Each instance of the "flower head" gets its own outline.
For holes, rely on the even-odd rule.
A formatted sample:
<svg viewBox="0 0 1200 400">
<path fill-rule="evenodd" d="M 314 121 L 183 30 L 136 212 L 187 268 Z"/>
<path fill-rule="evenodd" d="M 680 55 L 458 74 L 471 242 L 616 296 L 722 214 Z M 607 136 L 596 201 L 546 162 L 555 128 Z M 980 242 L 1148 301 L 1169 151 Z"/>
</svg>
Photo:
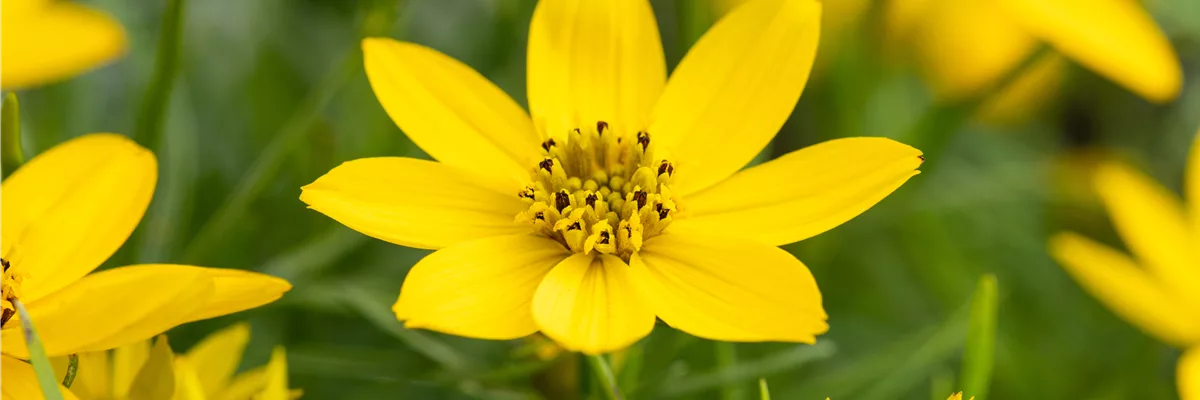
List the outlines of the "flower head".
<svg viewBox="0 0 1200 400">
<path fill-rule="evenodd" d="M 150 340 L 139 341 L 108 351 L 82 353 L 78 355 L 78 371 L 70 391 L 81 400 L 96 400 L 130 398 L 153 398 L 144 395 L 133 396 L 132 391 L 143 389 L 134 384 L 139 379 L 149 379 L 173 382 L 173 398 L 178 400 L 237 399 L 285 400 L 299 398 L 301 391 L 288 391 L 286 355 L 282 346 L 275 349 L 268 364 L 235 375 L 250 337 L 250 327 L 246 324 L 240 323 L 211 334 L 185 353 L 177 354 L 167 351 L 162 354 L 154 354 Z M 67 360 L 63 358 L 52 361 L 60 375 L 64 373 Z M 153 357 L 163 357 L 165 362 L 159 362 Z"/>
<path fill-rule="evenodd" d="M 820 4 L 810 0 L 759 0 L 748 2 L 722 19 L 694 46 L 668 80 L 657 28 L 648 0 L 595 1 L 546 0 L 537 5 L 530 30 L 528 68 L 529 116 L 509 97 L 472 69 L 434 50 L 414 44 L 375 38 L 363 42 L 367 75 L 384 109 L 415 143 L 440 162 L 403 158 L 371 158 L 347 162 L 304 188 L 301 199 L 315 209 L 362 233 L 396 244 L 439 250 L 421 260 L 409 273 L 393 310 L 406 325 L 477 338 L 512 339 L 540 331 L 568 349 L 598 354 L 622 348 L 649 334 L 657 318 L 692 335 L 720 340 L 810 342 L 828 329 L 819 291 L 807 267 L 777 246 L 817 235 L 862 213 L 917 173 L 921 152 L 885 138 L 844 138 L 806 148 L 741 172 L 785 123 L 805 86 L 818 43 Z"/>
<path fill-rule="evenodd" d="M 109 16 L 93 9 L 63 1 L 35 0 L 4 0 L 0 13 L 0 87 L 9 90 L 41 85 L 72 76 L 112 60 L 124 52 L 126 48 L 126 40 L 124 31 L 120 24 Z"/>
<path fill-rule="evenodd" d="M 939 0 L 890 0 L 887 11 L 889 36 L 910 40 L 916 48 L 916 56 L 937 92 L 943 97 L 958 98 L 975 96 L 1007 74 L 1033 53 L 1040 43 L 1048 44 L 1061 54 L 1151 101 L 1167 102 L 1177 97 L 1182 87 L 1182 71 L 1179 59 L 1167 38 L 1139 2 L 1123 0 L 998 0 L 976 1 Z M 1056 57 L 1048 57 L 1029 73 L 1026 86 L 1044 86 L 1057 80 L 1063 65 Z"/>
<path fill-rule="evenodd" d="M 278 299 L 291 286 L 281 279 L 246 271 L 178 265 L 133 265 L 91 273 L 120 247 L 135 228 L 147 208 L 155 187 L 157 173 L 154 155 L 121 135 L 91 134 L 65 142 L 32 159 L 6 179 L 0 188 L 3 219 L 0 223 L 0 259 L 3 265 L 3 308 L 0 335 L 5 366 L 4 389 L 26 387 L 36 391 L 36 384 L 24 385 L 14 380 L 33 377 L 31 367 L 22 360 L 28 357 L 21 319 L 13 310 L 14 299 L 24 304 L 49 356 L 104 350 L 147 339 L 178 325 L 256 307 Z M 31 373 L 9 373 L 9 366 Z"/>
<path fill-rule="evenodd" d="M 1055 235 L 1050 242 L 1050 252 L 1084 288 L 1119 315 L 1145 332 L 1167 343 L 1187 349 L 1177 371 L 1182 399 L 1200 399 L 1200 269 L 1195 267 L 1200 264 L 1200 132 L 1192 146 L 1186 174 L 1187 210 L 1176 196 L 1144 175 L 1122 164 L 1103 165 L 1095 176 L 1095 187 L 1118 232 L 1136 259 L 1075 233 L 1066 232 Z"/>
</svg>

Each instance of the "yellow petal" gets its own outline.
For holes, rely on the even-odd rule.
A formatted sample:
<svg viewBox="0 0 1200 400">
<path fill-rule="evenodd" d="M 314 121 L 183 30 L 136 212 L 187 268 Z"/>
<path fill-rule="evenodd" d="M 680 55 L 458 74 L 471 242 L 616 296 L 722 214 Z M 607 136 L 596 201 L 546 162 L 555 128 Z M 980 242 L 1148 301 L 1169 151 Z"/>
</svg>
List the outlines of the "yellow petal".
<svg viewBox="0 0 1200 400">
<path fill-rule="evenodd" d="M 289 400 L 289 394 L 286 355 L 283 347 L 277 346 L 273 351 L 269 362 L 266 369 L 266 385 L 260 393 L 253 397 L 256 400 Z"/>
<path fill-rule="evenodd" d="M 132 400 L 157 400 L 172 399 L 175 389 L 174 354 L 169 346 L 166 335 L 160 335 L 156 340 L 145 362 L 142 366 L 130 387 L 127 399 Z"/>
<path fill-rule="evenodd" d="M 840 225 L 867 210 L 912 177 L 923 160 L 919 150 L 889 139 L 864 137 L 832 140 L 792 152 L 777 159 L 748 169 L 713 187 L 685 198 L 685 213 L 669 227 L 674 232 L 696 232 L 752 239 L 772 246 L 787 244 L 811 237 Z"/>
<path fill-rule="evenodd" d="M 478 238 L 528 232 L 529 227 L 514 222 L 514 217 L 526 208 L 517 196 L 518 186 L 511 186 L 456 168 L 429 161 L 407 158 L 388 157 L 360 159 L 344 163 L 302 189 L 301 199 L 310 207 L 366 235 L 397 244 L 416 248 L 435 249 Z"/>
<path fill-rule="evenodd" d="M 111 269 L 89 275 L 65 288 L 28 305 L 30 315 L 41 336 L 47 354 L 51 356 L 108 349 L 150 338 L 179 324 L 182 319 L 205 304 L 197 299 L 209 299 L 213 292 L 212 282 L 206 278 L 202 268 L 158 265 L 140 265 Z M 22 334 L 6 328 L 0 334 L 5 343 L 2 349 L 4 353 L 25 358 L 27 353 Z"/>
<path fill-rule="evenodd" d="M 981 95 L 1007 73 L 1018 65 L 1036 49 L 1037 41 L 991 1 L 951 1 L 939 1 L 924 18 L 912 41 L 917 50 L 916 54 L 926 76 L 938 96 L 949 102 Z"/>
<path fill-rule="evenodd" d="M 1188 209 L 1192 222 L 1194 245 L 1200 249 L 1200 131 L 1198 131 L 1193 141 L 1189 154 L 1185 174 L 1185 194 L 1188 205 Z"/>
<path fill-rule="evenodd" d="M 598 121 L 605 121 L 621 131 L 630 132 L 644 129 L 650 110 L 660 94 L 666 80 L 665 62 L 655 18 L 648 0 L 612 0 L 602 1 L 546 0 L 538 2 L 530 26 L 527 60 L 528 97 L 532 114 L 542 128 L 552 134 L 585 125 L 593 125 Z"/>
<path fill-rule="evenodd" d="M 29 400 L 44 399 L 43 393 L 37 381 L 36 375 L 31 365 L 23 361 L 5 355 L 0 357 L 0 368 L 3 372 L 0 376 L 0 399 L 7 400 Z M 76 396 L 69 390 L 60 385 L 59 389 L 66 400 L 77 400 Z"/>
<path fill-rule="evenodd" d="M 205 393 L 203 386 L 195 370 L 188 361 L 186 357 L 177 356 L 175 359 L 174 369 L 175 373 L 175 391 L 172 400 L 205 400 L 209 398 Z M 240 356 L 237 361 L 240 361 Z"/>
<path fill-rule="evenodd" d="M 217 396 L 209 397 L 213 400 L 244 400 L 249 398 L 262 391 L 266 384 L 268 379 L 266 366 L 262 366 L 246 371 L 235 376 L 228 386 L 223 389 Z"/>
<path fill-rule="evenodd" d="M 1009 14 L 1029 32 L 1052 45 L 1058 50 L 1076 61 L 1151 101 L 1166 102 L 1178 97 L 1182 84 L 1182 73 L 1179 59 L 1169 41 L 1153 19 L 1136 0 L 1006 0 L 1001 2 L 1008 7 Z"/>
<path fill-rule="evenodd" d="M 0 19 L 0 86 L 6 91 L 45 84 L 81 73 L 107 62 L 123 54 L 127 48 L 125 34 L 120 24 L 105 13 L 67 2 L 39 2 L 25 10 L 17 10 L 25 5 L 10 5 L 7 3 L 31 3 L 19 1 L 6 1 Z"/>
<path fill-rule="evenodd" d="M 378 100 L 395 123 L 423 150 L 441 162 L 483 174 L 492 175 L 524 182 L 529 179 L 529 172 L 540 159 L 539 147 L 542 141 L 525 112 L 504 92 L 468 66 L 430 48 L 383 38 L 367 38 L 362 42 L 366 73 Z"/>
<path fill-rule="evenodd" d="M 1035 113 L 1045 109 L 1046 105 L 1056 98 L 1067 71 L 1068 64 L 1065 58 L 1055 53 L 1048 53 L 1039 57 L 1031 66 L 1008 85 L 986 99 L 978 113 L 984 121 L 995 124 L 1013 124 L 1026 121 Z"/>
<path fill-rule="evenodd" d="M 1180 358 L 1177 370 L 1178 390 L 1181 400 L 1200 400 L 1200 346 L 1186 350 Z"/>
<path fill-rule="evenodd" d="M 1154 279 L 1139 268 L 1126 256 L 1091 240 L 1073 233 L 1062 233 L 1050 238 L 1050 253 L 1075 279 L 1085 289 L 1107 306 L 1115 313 L 1149 334 L 1167 343 L 1182 345 L 1200 342 L 1200 322 Z"/>
<path fill-rule="evenodd" d="M 820 292 L 809 270 L 798 260 L 782 249 L 739 238 L 668 233 L 647 240 L 640 253 L 635 254 L 631 263 L 635 278 L 649 294 L 649 303 L 658 317 L 672 327 L 696 336 L 713 340 L 758 342 L 763 341 L 815 342 L 815 336 L 828 330 Z"/>
<path fill-rule="evenodd" d="M 0 201 L 3 257 L 27 275 L 21 287 L 22 300 L 29 304 L 76 280 L 96 268 L 120 247 L 138 224 L 148 206 L 155 187 L 157 167 L 154 155 L 125 137 L 113 134 L 91 134 L 65 142 L 32 159 L 3 182 Z"/>
<path fill-rule="evenodd" d="M 406 320 L 406 327 L 429 329 L 469 337 L 491 339 L 515 339 L 538 331 L 530 311 L 534 293 L 542 279 L 553 266 L 571 254 L 563 245 L 548 238 L 522 234 L 481 239 L 445 248 L 427 256 L 415 265 L 406 278 L 399 298 L 393 309 L 399 319 Z"/>
<path fill-rule="evenodd" d="M 150 356 L 151 348 L 151 340 L 147 339 L 130 343 L 116 348 L 112 350 L 112 388 L 111 397 L 118 399 L 127 398 L 134 381 Z"/>
<path fill-rule="evenodd" d="M 1121 164 L 1111 164 L 1100 167 L 1095 176 L 1095 184 L 1098 195 L 1106 207 L 1120 236 L 1139 261 L 1164 289 L 1173 293 L 1173 297 L 1182 302 L 1181 306 L 1190 307 L 1191 315 L 1200 315 L 1200 267 L 1200 253 L 1193 247 L 1186 215 L 1177 196 L 1140 173 Z"/>
<path fill-rule="evenodd" d="M 671 189 L 683 195 L 705 188 L 729 176 L 752 160 L 775 135 L 790 115 L 804 88 L 815 57 L 819 37 L 821 5 L 815 1 L 755 0 L 742 5 L 716 23 L 687 54 L 673 73 L 653 112 L 649 133 L 652 139 L 675 163 L 679 173 Z"/>
<path fill-rule="evenodd" d="M 179 323 L 184 323 L 226 315 L 258 307 L 278 300 L 283 294 L 291 289 L 291 285 L 285 280 L 268 275 L 249 271 L 231 269 L 175 266 L 185 268 L 195 268 L 200 270 L 206 279 L 210 281 L 213 288 L 211 296 L 203 303 L 205 304 Z"/>
<path fill-rule="evenodd" d="M 243 353 L 250 337 L 250 329 L 247 323 L 238 323 L 208 336 L 189 350 L 185 356 L 178 358 L 186 361 L 186 366 L 198 384 L 202 395 L 214 396 L 228 384 L 241 361 Z M 192 389 L 185 389 L 185 393 Z M 177 387 L 177 393 L 181 392 Z"/>
<path fill-rule="evenodd" d="M 566 349 L 591 354 L 607 353 L 627 347 L 650 333 L 655 323 L 655 316 L 645 300 L 645 296 L 630 274 L 630 267 L 618 258 L 610 255 L 576 254 L 556 265 L 539 285 L 533 299 L 533 316 L 542 332 Z"/>
</svg>

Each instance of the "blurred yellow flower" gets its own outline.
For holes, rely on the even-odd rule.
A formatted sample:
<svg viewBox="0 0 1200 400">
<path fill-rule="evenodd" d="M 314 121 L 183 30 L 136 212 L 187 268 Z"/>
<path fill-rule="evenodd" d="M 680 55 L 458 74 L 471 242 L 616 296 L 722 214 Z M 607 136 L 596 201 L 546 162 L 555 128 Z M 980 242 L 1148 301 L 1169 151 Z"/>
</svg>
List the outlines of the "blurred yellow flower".
<svg viewBox="0 0 1200 400">
<path fill-rule="evenodd" d="M 949 396 L 947 400 L 962 400 L 963 395 L 962 392 L 958 392 Z M 970 397 L 970 400 L 974 400 L 974 396 Z"/>
<path fill-rule="evenodd" d="M 1175 99 L 1183 86 L 1180 62 L 1171 44 L 1145 9 L 1134 0 L 989 0 L 968 1 L 948 0 L 891 0 L 886 11 L 888 37 L 895 41 L 907 41 L 917 48 L 916 57 L 939 95 L 951 99 L 975 96 L 1005 75 L 1033 53 L 1040 41 L 1050 45 L 1060 53 L 1151 101 L 1162 103 Z M 1061 66 L 1040 73 L 1044 74 L 1062 74 Z M 1051 77 L 1051 84 L 1060 78 Z"/>
<path fill-rule="evenodd" d="M 96 10 L 64 1 L 42 0 L 4 0 L 0 5 L 0 86 L 7 91 L 45 84 L 81 73 L 112 60 L 125 52 L 127 44 L 124 31 L 120 24 L 109 16 Z"/>
<path fill-rule="evenodd" d="M 183 323 L 223 315 L 263 305 L 279 298 L 291 286 L 281 279 L 246 271 L 177 265 L 134 265 L 91 273 L 123 244 L 140 220 L 148 206 L 156 184 L 157 166 L 154 155 L 123 136 L 112 134 L 91 134 L 63 143 L 32 159 L 2 183 L 0 246 L 3 268 L 3 305 L 0 334 L 3 369 L 3 395 L 18 398 L 40 397 L 31 366 L 23 361 L 28 355 L 20 320 L 11 301 L 18 298 L 26 306 L 49 356 L 104 350 L 143 340 Z"/>
<path fill-rule="evenodd" d="M 105 400 L 133 398 L 134 382 L 139 377 L 173 381 L 173 400 L 285 400 L 299 398 L 302 392 L 288 390 L 287 371 L 285 350 L 280 346 L 274 350 L 268 365 L 252 369 L 239 374 L 234 374 L 241 361 L 250 334 L 249 325 L 240 323 L 214 333 L 203 340 L 185 354 L 169 354 L 170 362 L 156 363 L 148 361 L 152 356 L 151 340 L 140 341 L 108 351 L 79 353 L 77 374 L 70 391 L 81 400 Z M 53 360 L 60 376 L 65 373 L 66 358 Z"/>
<path fill-rule="evenodd" d="M 440 163 L 408 158 L 370 158 L 346 162 L 303 189 L 301 199 L 311 207 L 364 234 L 405 246 L 437 250 L 411 269 L 393 310 L 406 325 L 476 338 L 513 339 L 540 331 L 568 349 L 593 354 L 621 349 L 649 334 L 658 318 L 689 334 L 717 340 L 811 342 L 828 328 L 817 285 L 807 268 L 779 246 L 817 235 L 861 214 L 917 173 L 922 152 L 885 138 L 851 138 L 825 142 L 739 172 L 771 140 L 791 113 L 804 87 L 816 53 L 821 5 L 813 0 L 757 0 L 746 3 L 716 23 L 687 54 L 668 81 L 655 17 L 647 0 L 595 1 L 545 0 L 537 5 L 530 30 L 527 66 L 530 117 L 511 98 L 471 68 L 427 47 L 380 38 L 364 40 L 366 73 L 382 106 L 407 135 Z"/>
<path fill-rule="evenodd" d="M 1050 241 L 1050 252 L 1082 286 L 1119 315 L 1145 332 L 1167 343 L 1186 349 L 1177 369 L 1179 391 L 1185 400 L 1200 400 L 1200 267 L 1200 189 L 1200 132 L 1191 149 L 1186 175 L 1187 210 L 1175 194 L 1125 164 L 1107 164 L 1096 172 L 1094 185 L 1119 234 L 1136 259 L 1072 232 L 1056 234 Z"/>
</svg>

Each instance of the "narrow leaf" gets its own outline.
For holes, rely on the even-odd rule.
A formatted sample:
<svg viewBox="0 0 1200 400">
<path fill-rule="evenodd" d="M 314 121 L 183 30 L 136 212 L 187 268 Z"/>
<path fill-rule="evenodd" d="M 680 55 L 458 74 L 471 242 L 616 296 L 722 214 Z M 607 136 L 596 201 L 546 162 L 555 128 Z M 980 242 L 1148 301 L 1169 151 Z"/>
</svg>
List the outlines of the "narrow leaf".
<svg viewBox="0 0 1200 400">
<path fill-rule="evenodd" d="M 19 113 L 19 104 L 15 93 L 9 92 L 5 96 L 0 114 L 0 168 L 5 178 L 19 167 L 25 161 L 21 145 Z"/>
<path fill-rule="evenodd" d="M 759 386 L 760 396 L 760 400 L 770 400 L 770 395 L 767 382 L 765 378 L 760 378 L 758 382 Z"/>
<path fill-rule="evenodd" d="M 965 393 L 969 393 L 979 400 L 985 400 L 990 383 L 994 362 L 997 316 L 997 284 L 995 276 L 989 274 L 981 277 L 972 299 L 969 325 L 960 374 L 960 387 Z"/>
</svg>

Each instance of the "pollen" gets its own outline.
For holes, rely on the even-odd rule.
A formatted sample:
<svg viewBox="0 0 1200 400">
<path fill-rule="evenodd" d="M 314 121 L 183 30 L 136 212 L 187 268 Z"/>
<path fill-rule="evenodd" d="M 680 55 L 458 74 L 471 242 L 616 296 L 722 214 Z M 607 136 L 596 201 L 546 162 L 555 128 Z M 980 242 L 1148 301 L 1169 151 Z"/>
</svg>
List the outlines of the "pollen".
<svg viewBox="0 0 1200 400">
<path fill-rule="evenodd" d="M 19 272 L 18 268 L 15 268 L 9 260 L 4 258 L 0 258 L 0 264 L 3 268 L 3 272 L 2 283 L 0 283 L 0 295 L 2 295 L 0 317 L 0 327 L 4 326 L 16 313 L 16 309 L 12 301 L 19 298 L 21 283 L 25 276 Z"/>
<path fill-rule="evenodd" d="M 583 126 L 548 139 L 541 144 L 543 159 L 531 168 L 532 183 L 518 192 L 517 196 L 528 204 L 528 208 L 516 216 L 517 222 L 530 224 L 538 234 L 554 239 L 573 252 L 611 254 L 628 261 L 632 254 L 638 251 L 646 239 L 662 233 L 670 224 L 678 209 L 678 201 L 672 194 L 670 187 L 676 167 L 668 160 L 655 158 L 653 138 L 651 132 L 619 132 L 603 120 L 592 125 Z"/>
</svg>

